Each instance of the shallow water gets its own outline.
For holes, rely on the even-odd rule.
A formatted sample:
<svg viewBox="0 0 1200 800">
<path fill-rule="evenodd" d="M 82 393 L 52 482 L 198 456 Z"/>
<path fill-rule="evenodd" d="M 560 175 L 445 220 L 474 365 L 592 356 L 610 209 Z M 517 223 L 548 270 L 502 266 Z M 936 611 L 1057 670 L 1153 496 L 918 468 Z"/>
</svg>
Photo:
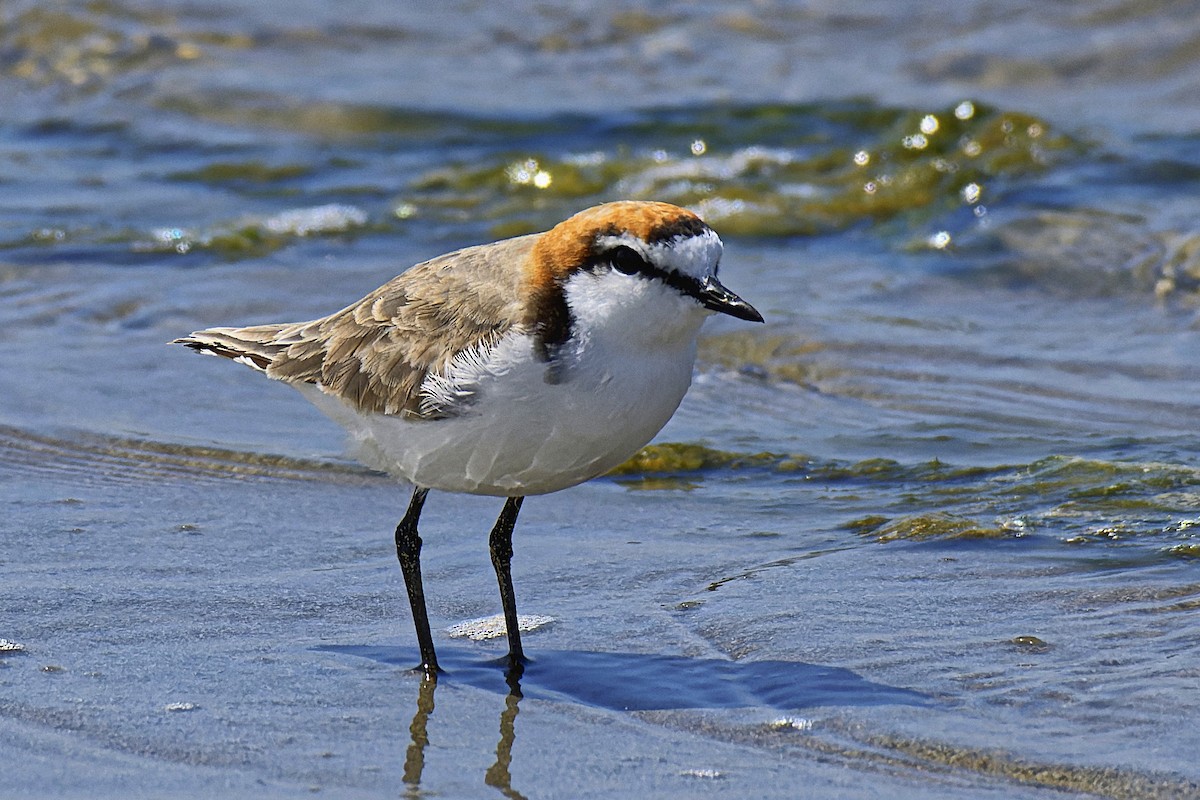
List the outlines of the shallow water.
<svg viewBox="0 0 1200 800">
<path fill-rule="evenodd" d="M 15 796 L 388 795 L 467 797 L 756 796 L 904 797 L 1197 796 L 1200 557 L 1200 383 L 1199 16 L 1189 3 L 1111 2 L 1061 7 L 1007 2 L 887 5 L 855 12 L 831 4 L 449 5 L 434 11 L 375 4 L 5 3 L 0 16 L 0 634 L 0 765 Z M 513 567 L 521 611 L 554 619 L 525 638 L 532 661 L 515 692 L 495 663 L 501 644 L 452 638 L 446 628 L 499 610 L 484 538 L 497 502 L 432 495 L 424 521 L 427 595 L 446 676 L 433 691 L 407 670 L 417 655 L 389 537 L 407 493 L 348 459 L 339 431 L 292 391 L 163 343 L 201 326 L 312 318 L 347 304 L 410 264 L 456 247 L 547 227 L 583 206 L 617 197 L 653 197 L 696 207 L 726 239 L 722 279 L 763 311 L 769 325 L 709 322 L 693 389 L 653 448 L 612 476 L 525 504 Z"/>
</svg>

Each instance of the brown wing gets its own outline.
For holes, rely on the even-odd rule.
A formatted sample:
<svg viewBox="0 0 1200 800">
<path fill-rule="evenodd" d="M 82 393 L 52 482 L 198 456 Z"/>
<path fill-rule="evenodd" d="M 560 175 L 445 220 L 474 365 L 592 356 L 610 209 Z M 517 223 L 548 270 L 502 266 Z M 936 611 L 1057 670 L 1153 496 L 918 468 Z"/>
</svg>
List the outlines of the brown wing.
<svg viewBox="0 0 1200 800">
<path fill-rule="evenodd" d="M 455 355 L 465 349 L 491 345 L 511 329 L 521 325 L 525 307 L 521 267 L 537 237 L 527 236 L 447 254 L 413 267 L 349 307 L 324 318 L 308 322 L 202 330 L 175 341 L 192 348 L 238 360 L 284 382 L 319 384 L 324 391 L 338 396 L 362 411 L 422 417 L 420 388 L 427 375 L 445 370 Z"/>
</svg>

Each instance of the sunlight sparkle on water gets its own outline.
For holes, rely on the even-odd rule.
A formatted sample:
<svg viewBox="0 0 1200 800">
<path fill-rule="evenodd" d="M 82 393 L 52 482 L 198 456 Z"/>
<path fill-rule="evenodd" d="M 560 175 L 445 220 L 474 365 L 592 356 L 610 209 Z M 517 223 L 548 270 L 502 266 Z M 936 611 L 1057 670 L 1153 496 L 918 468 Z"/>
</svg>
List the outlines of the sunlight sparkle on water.
<svg viewBox="0 0 1200 800">
<path fill-rule="evenodd" d="M 504 173 L 512 183 L 520 185 L 530 185 L 540 189 L 548 188 L 551 184 L 553 179 L 551 173 L 540 168 L 539 161 L 531 158 L 508 165 Z"/>
</svg>

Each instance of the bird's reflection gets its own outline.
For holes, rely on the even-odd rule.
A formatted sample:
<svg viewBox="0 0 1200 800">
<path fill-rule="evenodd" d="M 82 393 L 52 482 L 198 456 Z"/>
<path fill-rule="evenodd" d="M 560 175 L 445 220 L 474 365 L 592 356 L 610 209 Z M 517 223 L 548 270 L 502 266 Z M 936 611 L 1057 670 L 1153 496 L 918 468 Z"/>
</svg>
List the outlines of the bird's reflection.
<svg viewBox="0 0 1200 800">
<path fill-rule="evenodd" d="M 427 726 L 429 718 L 434 710 L 436 681 L 426 677 L 421 682 L 418 693 L 417 708 L 409 728 L 411 739 L 406 753 L 403 776 L 406 788 L 405 797 L 416 799 L 420 796 L 419 787 L 425 759 L 425 750 L 428 744 Z"/>
<path fill-rule="evenodd" d="M 848 707 L 890 705 L 926 706 L 937 700 L 918 691 L 870 681 L 846 668 L 793 661 L 769 660 L 759 661 L 633 653 L 577 651 L 540 649 L 535 659 L 516 669 L 502 670 L 495 660 L 479 660 L 478 651 L 443 648 L 441 661 L 447 671 L 442 679 L 483 691 L 483 696 L 504 695 L 495 760 L 484 776 L 484 783 L 511 799 L 523 797 L 511 784 L 511 765 L 517 715 L 522 698 L 561 704 L 574 704 L 620 712 L 656 710 L 762 708 L 790 712 L 810 707 Z M 435 682 L 422 678 L 404 766 L 406 798 L 423 797 L 420 786 L 428 741 L 427 727 L 434 708 Z M 407 649 L 354 645 L 326 645 L 317 649 L 409 668 L 415 656 Z"/>
<path fill-rule="evenodd" d="M 520 664 L 510 665 L 506 673 L 506 682 L 510 690 L 505 699 L 505 707 L 500 717 L 500 737 L 496 749 L 496 759 L 485 775 L 485 783 L 498 790 L 507 797 L 516 800 L 525 800 L 524 796 L 512 788 L 510 769 L 513 744 L 515 740 L 515 721 L 519 711 L 519 703 L 522 697 L 520 682 L 524 667 Z"/>
<path fill-rule="evenodd" d="M 508 689 L 499 723 L 500 737 L 496 747 L 496 758 L 485 774 L 483 782 L 513 800 L 525 800 L 525 796 L 512 788 L 510 767 L 515 736 L 515 723 L 522 694 L 520 684 L 523 666 L 517 664 L 509 667 L 504 674 Z M 420 784 L 425 762 L 425 751 L 428 744 L 428 722 L 435 706 L 436 680 L 424 676 L 419 686 L 416 711 L 409 727 L 410 739 L 405 758 L 403 778 L 406 788 L 404 797 L 414 800 L 421 797 Z"/>
</svg>

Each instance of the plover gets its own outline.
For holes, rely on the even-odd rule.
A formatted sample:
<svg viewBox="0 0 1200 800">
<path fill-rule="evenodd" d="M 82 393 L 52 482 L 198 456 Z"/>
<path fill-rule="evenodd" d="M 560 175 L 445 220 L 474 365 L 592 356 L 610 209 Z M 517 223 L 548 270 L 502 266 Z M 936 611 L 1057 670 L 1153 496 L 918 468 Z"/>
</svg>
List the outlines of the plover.
<svg viewBox="0 0 1200 800">
<path fill-rule="evenodd" d="M 422 588 L 418 520 L 429 489 L 507 498 L 488 540 L 507 627 L 510 666 L 524 663 L 510 569 L 513 530 L 524 496 L 559 491 L 609 471 L 650 441 L 677 409 L 692 379 L 698 332 L 704 319 L 714 312 L 761 323 L 762 315 L 716 279 L 723 243 L 695 213 L 667 203 L 622 201 L 585 209 L 548 231 L 462 249 L 416 265 L 343 310 L 314 321 L 202 330 L 174 341 L 199 351 L 229 358 L 293 386 L 349 432 L 363 461 L 414 485 L 411 501 L 395 532 L 396 549 L 408 593 L 424 672 L 433 678 L 439 671 Z"/>
</svg>

